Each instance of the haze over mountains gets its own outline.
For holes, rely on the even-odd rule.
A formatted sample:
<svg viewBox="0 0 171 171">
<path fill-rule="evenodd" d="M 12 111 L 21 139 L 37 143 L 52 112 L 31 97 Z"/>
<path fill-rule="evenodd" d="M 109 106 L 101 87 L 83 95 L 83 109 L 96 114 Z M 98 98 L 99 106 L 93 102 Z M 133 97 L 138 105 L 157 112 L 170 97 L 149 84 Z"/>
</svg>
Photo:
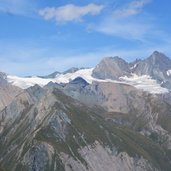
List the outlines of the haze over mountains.
<svg viewBox="0 0 171 171">
<path fill-rule="evenodd" d="M 105 58 L 94 68 L 73 68 L 63 73 L 55 72 L 47 76 L 28 77 L 24 78 L 8 75 L 4 73 L 0 73 L 0 170 L 7 171 L 95 171 L 171 171 L 171 63 L 171 59 L 162 53 L 156 51 L 145 60 L 137 60 L 131 63 L 125 61 L 119 57 L 109 57 Z"/>
</svg>

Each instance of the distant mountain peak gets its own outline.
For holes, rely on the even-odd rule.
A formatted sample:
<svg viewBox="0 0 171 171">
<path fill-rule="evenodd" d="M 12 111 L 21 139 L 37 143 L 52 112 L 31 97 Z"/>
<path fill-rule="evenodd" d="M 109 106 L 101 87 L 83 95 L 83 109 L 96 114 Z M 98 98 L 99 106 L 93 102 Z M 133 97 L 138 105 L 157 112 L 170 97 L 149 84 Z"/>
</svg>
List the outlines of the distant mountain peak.
<svg viewBox="0 0 171 171">
<path fill-rule="evenodd" d="M 125 60 L 118 56 L 110 57 L 106 57 L 102 59 L 98 65 L 94 68 L 79 68 L 73 67 L 68 70 L 64 72 L 58 73 L 60 72 L 55 72 L 49 75 L 45 76 L 31 77 L 23 78 L 15 76 L 7 75 L 7 82 L 24 89 L 34 85 L 38 84 L 42 87 L 46 85 L 51 81 L 55 83 L 66 84 L 70 82 L 70 86 L 83 86 L 86 80 L 90 84 L 94 81 L 111 81 L 111 82 L 115 81 L 119 81 L 127 79 L 133 79 L 138 83 L 137 79 L 142 76 L 144 82 L 144 78 L 151 78 L 163 87 L 167 88 L 171 90 L 171 59 L 164 54 L 158 51 L 154 51 L 148 58 L 144 59 L 137 59 L 131 63 L 126 62 Z M 5 85 L 5 79 L 5 75 L 1 73 L 0 78 L 4 81 L 0 83 Z M 80 79 L 81 76 L 84 80 Z M 73 80 L 73 82 L 69 81 Z M 73 79 L 77 78 L 76 80 Z"/>
<path fill-rule="evenodd" d="M 63 74 L 72 73 L 73 73 L 79 70 L 79 68 L 75 67 L 73 67 L 63 72 Z"/>
<path fill-rule="evenodd" d="M 44 79 L 51 78 L 55 78 L 58 74 L 62 74 L 60 72 L 56 71 L 48 75 L 44 76 L 37 76 L 40 78 L 46 78 Z"/>
<path fill-rule="evenodd" d="M 88 67 L 84 67 L 76 68 L 78 67 L 73 67 L 63 72 L 62 74 L 74 73 L 80 70 L 86 69 L 90 69 Z"/>
<path fill-rule="evenodd" d="M 148 60 L 149 59 L 155 61 L 153 62 L 163 61 L 164 60 L 171 61 L 171 59 L 165 55 L 165 54 L 158 51 L 154 51 L 150 56 L 150 57 L 146 59 Z"/>
<path fill-rule="evenodd" d="M 117 56 L 113 57 L 107 57 L 103 58 L 99 64 L 97 65 L 93 71 L 92 76 L 99 79 L 117 79 L 122 76 L 127 75 L 129 75 L 130 72 L 129 65 L 125 60 Z"/>
<path fill-rule="evenodd" d="M 107 62 L 112 62 L 110 61 L 116 62 L 120 62 L 118 61 L 127 63 L 124 59 L 118 56 L 113 56 L 115 57 L 106 57 L 102 59 L 102 61 Z"/>
<path fill-rule="evenodd" d="M 152 53 L 155 55 L 158 55 L 162 53 L 156 50 Z"/>
</svg>

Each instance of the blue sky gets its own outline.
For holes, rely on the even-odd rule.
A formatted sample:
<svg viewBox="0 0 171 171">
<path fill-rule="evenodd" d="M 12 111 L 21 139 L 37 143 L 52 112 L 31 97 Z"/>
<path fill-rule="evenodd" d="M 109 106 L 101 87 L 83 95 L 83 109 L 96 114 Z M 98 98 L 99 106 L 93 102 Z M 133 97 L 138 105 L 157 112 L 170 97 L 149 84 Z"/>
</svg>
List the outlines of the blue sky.
<svg viewBox="0 0 171 171">
<path fill-rule="evenodd" d="M 63 71 L 73 66 L 78 67 L 94 67 L 103 57 L 110 56 L 119 56 L 128 61 L 132 61 L 136 58 L 143 58 L 147 57 L 155 50 L 163 52 L 168 56 L 171 56 L 171 34 L 170 30 L 171 26 L 171 10 L 170 12 L 171 1 L 167 0 L 163 1 L 159 0 L 94 0 L 67 0 L 69 1 L 61 0 L 0 0 L 0 70 L 11 74 L 23 76 L 28 75 L 44 75 L 56 71 Z"/>
</svg>

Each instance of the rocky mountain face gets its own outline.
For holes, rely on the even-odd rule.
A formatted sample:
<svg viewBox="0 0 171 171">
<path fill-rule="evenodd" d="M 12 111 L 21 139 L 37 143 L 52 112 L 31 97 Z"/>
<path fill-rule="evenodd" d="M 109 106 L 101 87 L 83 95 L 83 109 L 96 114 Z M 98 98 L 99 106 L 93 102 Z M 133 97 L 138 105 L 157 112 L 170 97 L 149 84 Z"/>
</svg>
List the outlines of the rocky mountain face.
<svg viewBox="0 0 171 171">
<path fill-rule="evenodd" d="M 97 65 L 93 71 L 92 76 L 99 79 L 115 79 L 113 80 L 117 79 L 122 76 L 129 75 L 130 75 L 130 73 L 129 64 L 121 58 L 117 57 L 109 57 L 105 58 Z"/>
<path fill-rule="evenodd" d="M 104 112 L 102 109 L 97 107 L 95 110 L 84 105 L 70 97 L 65 95 L 61 90 L 56 87 L 48 85 L 44 88 L 37 86 L 31 87 L 16 97 L 14 101 L 10 105 L 0 112 L 3 117 L 1 124 L 0 155 L 0 167 L 5 170 L 14 170 L 18 171 L 29 170 L 41 170 L 70 170 L 81 171 L 108 170 L 106 171 L 118 170 L 125 171 L 140 170 L 144 171 L 147 170 L 151 171 L 156 170 L 169 170 L 171 166 L 169 162 L 169 150 L 162 147 L 151 139 L 146 137 L 127 127 L 115 124 L 112 121 L 106 120 L 100 115 Z"/>
<path fill-rule="evenodd" d="M 169 58 L 165 55 L 159 52 L 155 51 L 151 56 L 144 60 L 138 61 L 137 62 L 135 65 L 133 72 L 134 72 L 139 75 L 149 75 L 157 79 L 162 78 L 163 76 L 163 80 L 167 75 L 167 71 L 170 70 L 171 62 L 170 58 Z"/>
<path fill-rule="evenodd" d="M 17 87 L 13 86 L 7 82 L 7 78 L 5 77 L 7 77 L 5 73 L 0 73 L 0 100 L 1 98 L 0 103 L 0 110 L 2 110 L 2 109 L 10 104 L 18 94 L 22 92 L 23 90 Z"/>
<path fill-rule="evenodd" d="M 133 129 L 143 134 L 149 135 L 152 133 L 156 133 L 159 137 L 165 134 L 168 140 L 164 142 L 167 148 L 171 148 L 170 136 L 171 126 L 170 128 L 171 117 L 170 104 L 168 104 L 170 95 L 169 94 L 165 95 L 158 95 L 150 94 L 146 92 L 138 90 L 132 86 L 123 84 L 113 83 L 103 83 L 95 82 L 91 84 L 84 87 L 78 85 L 73 87 L 70 83 L 60 88 L 65 94 L 70 96 L 78 100 L 88 106 L 92 108 L 96 106 L 101 107 L 103 111 L 107 112 L 100 114 L 106 119 L 112 120 L 115 124 L 128 126 Z"/>
<path fill-rule="evenodd" d="M 7 84 L 7 79 L 6 81 L 7 75 L 5 73 L 1 72 L 0 73 L 0 86 L 3 86 Z"/>
<path fill-rule="evenodd" d="M 107 79 L 118 80 L 123 76 L 131 76 L 131 74 L 135 74 L 139 76 L 146 75 L 147 75 L 154 79 L 164 87 L 171 89 L 171 59 L 164 54 L 157 51 L 154 51 L 152 55 L 151 55 L 147 58 L 143 60 L 137 60 L 131 63 L 128 63 L 122 59 L 118 57 L 114 57 L 104 58 L 95 68 L 92 73 L 93 77 L 101 79 Z"/>
<path fill-rule="evenodd" d="M 165 55 L 159 52 L 155 51 L 150 57 L 137 63 L 135 69 L 134 67 L 133 72 L 137 74 L 138 75 L 148 75 L 155 79 L 164 86 L 170 89 L 171 87 L 171 77 L 169 73 L 169 71 L 171 68 L 171 62 L 170 58 L 169 58 Z"/>
<path fill-rule="evenodd" d="M 154 94 L 135 88 L 134 86 L 119 82 L 94 81 L 89 83 L 81 77 L 76 78 L 67 83 L 58 84 L 50 81 L 46 86 L 42 87 L 38 85 L 33 86 L 26 89 L 21 89 L 8 83 L 6 74 L 0 72 L 0 170 L 5 171 L 171 171 L 171 92 L 163 94 Z M 155 51 L 150 57 L 144 60 L 138 60 L 130 64 L 117 57 L 111 58 L 106 58 L 93 70 L 93 76 L 99 79 L 114 79 L 119 80 L 119 77 L 125 76 L 130 77 L 132 73 L 139 75 L 148 74 L 159 82 L 169 79 L 170 59 Z M 159 76 L 164 79 L 160 81 Z"/>
</svg>

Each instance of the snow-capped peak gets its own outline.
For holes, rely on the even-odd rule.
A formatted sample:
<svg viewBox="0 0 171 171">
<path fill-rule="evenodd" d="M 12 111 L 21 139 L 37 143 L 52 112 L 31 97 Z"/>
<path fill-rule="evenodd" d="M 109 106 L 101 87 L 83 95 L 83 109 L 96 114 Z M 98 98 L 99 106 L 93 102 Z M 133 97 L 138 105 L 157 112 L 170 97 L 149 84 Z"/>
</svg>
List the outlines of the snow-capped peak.
<svg viewBox="0 0 171 171">
<path fill-rule="evenodd" d="M 73 73 L 59 74 L 53 79 L 48 79 L 37 77 L 32 77 L 28 78 L 13 76 L 9 75 L 7 76 L 8 82 L 12 83 L 14 85 L 19 87 L 23 89 L 25 89 L 36 84 L 37 84 L 43 87 L 44 86 L 48 84 L 49 82 L 60 83 L 68 83 L 78 77 L 80 77 L 87 81 L 90 85 L 93 81 L 104 82 L 122 83 L 126 84 L 131 85 L 139 89 L 155 94 L 167 93 L 168 91 L 167 89 L 162 87 L 153 79 L 149 76 L 147 75 L 137 76 L 136 74 L 132 74 L 132 76 L 130 77 L 124 76 L 126 77 L 119 77 L 120 81 L 108 79 L 98 79 L 93 77 L 92 74 L 94 68 L 91 68 L 87 69 L 81 69 Z"/>
<path fill-rule="evenodd" d="M 7 76 L 8 82 L 23 89 L 25 89 L 36 84 L 40 85 L 42 87 L 46 85 L 50 82 L 63 83 L 68 83 L 72 80 L 73 80 L 78 77 L 82 77 L 84 79 L 89 83 L 93 83 L 91 82 L 97 80 L 91 76 L 93 68 L 89 68 L 91 69 L 81 69 L 73 73 L 59 74 L 57 74 L 55 78 L 47 78 L 35 77 L 37 76 L 27 78 L 25 77 L 21 77 L 9 75 Z"/>
<path fill-rule="evenodd" d="M 152 79 L 150 76 L 146 75 L 139 76 L 135 74 L 131 74 L 133 75 L 131 77 L 123 76 L 125 77 L 120 77 L 120 81 L 121 80 L 126 83 L 131 85 L 139 89 L 141 89 L 145 91 L 149 92 L 153 94 L 157 94 L 168 93 L 168 89 L 161 87 L 160 84 L 158 84 L 156 80 Z"/>
</svg>

